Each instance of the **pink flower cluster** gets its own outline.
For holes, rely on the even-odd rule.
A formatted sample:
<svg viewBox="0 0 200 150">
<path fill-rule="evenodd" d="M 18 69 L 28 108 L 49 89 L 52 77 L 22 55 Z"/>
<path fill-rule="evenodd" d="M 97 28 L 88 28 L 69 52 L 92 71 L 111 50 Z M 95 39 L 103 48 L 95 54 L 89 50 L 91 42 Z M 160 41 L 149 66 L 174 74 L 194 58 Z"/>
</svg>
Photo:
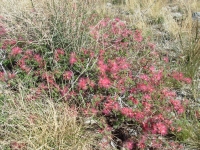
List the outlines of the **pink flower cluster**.
<svg viewBox="0 0 200 150">
<path fill-rule="evenodd" d="M 108 18 L 106 18 L 97 23 L 95 26 L 91 26 L 90 28 L 90 32 L 91 36 L 95 39 L 101 44 L 105 47 L 111 47 L 117 50 L 124 49 L 126 49 L 128 46 L 128 42 L 125 42 L 124 39 L 128 38 L 132 35 L 132 31 L 127 28 L 126 23 L 126 22 L 121 20 L 118 18 L 116 18 L 112 20 Z"/>
<path fill-rule="evenodd" d="M 92 80 L 91 80 L 88 78 L 81 77 L 78 82 L 78 85 L 79 89 L 86 90 L 88 89 L 88 87 L 94 88 L 95 84 L 96 83 Z"/>
<path fill-rule="evenodd" d="M 188 84 L 190 84 L 192 81 L 190 78 L 184 77 L 183 73 L 179 72 L 173 72 L 171 76 L 175 79 L 179 81 L 182 81 Z"/>
<path fill-rule="evenodd" d="M 59 61 L 60 60 L 60 56 L 63 56 L 65 53 L 63 49 L 56 49 L 54 53 L 54 57 L 56 61 Z"/>
<path fill-rule="evenodd" d="M 11 47 L 10 57 L 14 60 L 12 65 L 17 67 L 21 72 L 25 71 L 30 76 L 36 79 L 37 88 L 36 93 L 41 94 L 42 91 L 52 90 L 56 94 L 55 99 L 69 100 L 76 100 L 75 104 L 81 107 L 79 102 L 81 94 L 81 100 L 85 103 L 87 108 L 82 108 L 84 115 L 91 115 L 96 116 L 100 115 L 111 124 L 110 135 L 112 130 L 118 129 L 118 127 L 123 126 L 130 129 L 137 130 L 138 138 L 136 139 L 132 135 L 127 139 L 123 141 L 122 146 L 128 149 L 144 149 L 148 146 L 160 149 L 162 146 L 162 142 L 160 142 L 158 137 L 168 135 L 171 131 L 176 132 L 180 131 L 175 124 L 174 114 L 179 118 L 185 111 L 184 103 L 176 99 L 176 93 L 169 88 L 165 83 L 171 77 L 184 83 L 191 83 L 191 79 L 187 78 L 180 72 L 174 72 L 169 76 L 166 67 L 161 65 L 159 52 L 156 51 L 155 45 L 149 42 L 145 45 L 146 41 L 139 30 L 134 31 L 130 30 L 124 21 L 117 18 L 113 20 L 109 19 L 103 19 L 94 26 L 90 27 L 90 33 L 97 44 L 95 48 L 91 47 L 87 49 L 82 47 L 78 52 L 71 52 L 67 54 L 65 49 L 57 48 L 51 57 L 56 61 L 52 61 L 40 51 L 36 53 L 34 50 L 27 50 L 23 47 L 14 46 L 17 42 L 14 40 L 5 40 L 3 44 L 3 48 Z M 0 79 L 5 80 L 3 72 L 0 72 Z M 145 47 L 150 48 L 151 52 L 147 53 Z M 113 129 L 114 124 L 119 125 Z M 134 124 L 130 128 L 129 123 Z M 14 75 L 10 74 L 11 79 Z M 177 113 L 172 114 L 173 110 Z"/>
<path fill-rule="evenodd" d="M 143 131 L 147 133 L 149 132 L 153 134 L 158 134 L 163 135 L 163 136 L 168 134 L 168 129 L 171 125 L 171 121 L 167 120 L 164 120 L 166 119 L 162 116 L 164 115 L 158 114 L 160 115 L 156 115 L 151 118 L 149 118 L 146 120 L 142 122 L 143 127 Z"/>
<path fill-rule="evenodd" d="M 15 56 L 22 53 L 22 49 L 19 47 L 16 47 L 12 48 L 11 52 L 11 56 Z"/>
<path fill-rule="evenodd" d="M 118 103 L 114 100 L 109 97 L 108 97 L 106 102 L 104 104 L 104 109 L 102 110 L 103 114 L 107 115 L 111 114 L 112 111 L 118 111 L 120 107 L 119 104 L 120 103 Z"/>
<path fill-rule="evenodd" d="M 14 73 L 6 72 L 8 73 L 4 72 L 0 72 L 0 81 L 4 81 L 12 79 L 16 77 L 16 74 Z"/>
<path fill-rule="evenodd" d="M 7 49 L 5 48 L 10 47 L 16 45 L 17 41 L 13 39 L 8 39 L 4 40 L 1 48 L 3 49 Z"/>
<path fill-rule="evenodd" d="M 185 111 L 183 106 L 182 105 L 180 100 L 172 100 L 174 99 L 170 100 L 170 101 L 174 108 L 177 112 L 179 114 L 181 114 Z"/>
<path fill-rule="evenodd" d="M 70 55 L 70 58 L 69 63 L 72 65 L 77 62 L 76 53 L 72 52 Z"/>
<path fill-rule="evenodd" d="M 105 77 L 101 77 L 100 76 L 99 81 L 98 83 L 99 87 L 104 88 L 109 88 L 111 86 L 111 82 L 108 78 L 104 76 Z"/>
<path fill-rule="evenodd" d="M 63 74 L 63 79 L 66 80 L 70 80 L 72 78 L 73 74 L 73 72 L 71 71 L 65 71 Z"/>
</svg>

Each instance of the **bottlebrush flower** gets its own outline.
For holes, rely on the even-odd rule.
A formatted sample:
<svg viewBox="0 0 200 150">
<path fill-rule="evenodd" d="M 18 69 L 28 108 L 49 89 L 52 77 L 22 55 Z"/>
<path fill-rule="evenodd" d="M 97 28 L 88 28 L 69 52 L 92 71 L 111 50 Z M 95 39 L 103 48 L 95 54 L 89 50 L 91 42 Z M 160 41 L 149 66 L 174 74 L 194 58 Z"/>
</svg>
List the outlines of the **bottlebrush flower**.
<svg viewBox="0 0 200 150">
<path fill-rule="evenodd" d="M 120 18 L 116 18 L 115 17 L 114 22 L 116 22 L 116 23 L 121 21 Z"/>
<path fill-rule="evenodd" d="M 89 80 L 88 83 L 89 86 L 93 88 L 95 86 L 95 82 L 93 80 Z"/>
<path fill-rule="evenodd" d="M 100 21 L 100 26 L 102 27 L 106 27 L 108 24 L 109 19 L 104 19 Z"/>
<path fill-rule="evenodd" d="M 145 83 L 140 83 L 138 84 L 137 85 L 137 89 L 143 92 L 152 92 L 154 90 L 153 86 L 144 84 Z"/>
<path fill-rule="evenodd" d="M 106 77 L 100 77 L 99 82 L 98 83 L 99 87 L 105 88 L 109 88 L 111 85 L 111 81 Z"/>
<path fill-rule="evenodd" d="M 67 87 L 62 87 L 64 88 L 60 89 L 60 92 L 62 96 L 66 96 L 65 95 L 69 90 L 69 88 Z"/>
<path fill-rule="evenodd" d="M 111 31 L 114 35 L 121 34 L 121 32 L 119 31 L 121 31 L 119 27 L 116 26 L 118 25 L 112 24 L 112 28 L 111 26 L 112 30 Z"/>
<path fill-rule="evenodd" d="M 179 109 L 177 111 L 178 114 L 182 114 L 185 110 L 183 106 L 179 107 Z"/>
<path fill-rule="evenodd" d="M 130 65 L 129 67 L 129 64 L 125 58 L 121 58 L 119 56 L 116 60 L 118 63 L 119 68 L 123 70 L 129 69 Z"/>
<path fill-rule="evenodd" d="M 110 109 L 105 109 L 105 107 L 102 111 L 102 112 L 104 115 L 108 115 L 112 112 L 111 111 Z"/>
<path fill-rule="evenodd" d="M 46 80 L 49 85 L 50 83 L 51 87 L 52 85 L 55 86 L 56 84 L 55 80 L 53 75 L 48 73 L 49 72 L 46 72 L 42 74 L 42 78 Z"/>
<path fill-rule="evenodd" d="M 145 81 L 149 81 L 149 76 L 145 74 L 141 74 L 140 76 L 139 74 L 139 78 Z"/>
<path fill-rule="evenodd" d="M 127 29 L 124 29 L 122 35 L 123 37 L 127 37 L 131 35 L 132 35 L 132 31 Z"/>
<path fill-rule="evenodd" d="M 91 36 L 95 39 L 99 39 L 100 38 L 100 34 L 96 27 L 92 26 L 90 28 L 90 32 Z"/>
<path fill-rule="evenodd" d="M 87 90 L 88 86 L 87 88 L 87 79 L 83 78 L 80 78 L 78 83 L 78 87 L 83 90 Z"/>
<path fill-rule="evenodd" d="M 134 113 L 132 109 L 127 107 L 124 107 L 120 109 L 120 112 L 125 116 L 129 118 L 134 118 Z"/>
<path fill-rule="evenodd" d="M 71 71 L 65 71 L 63 75 L 63 79 L 68 80 L 70 80 L 72 78 L 73 74 L 73 72 Z"/>
<path fill-rule="evenodd" d="M 169 62 L 169 58 L 167 56 L 162 59 L 167 63 Z"/>
<path fill-rule="evenodd" d="M 177 72 L 173 72 L 171 76 L 175 79 L 179 81 L 180 81 L 184 78 L 183 73 Z"/>
<path fill-rule="evenodd" d="M 11 79 L 15 78 L 16 74 L 14 73 L 8 73 L 8 78 Z"/>
<path fill-rule="evenodd" d="M 155 125 L 157 129 L 157 133 L 161 134 L 162 135 L 166 135 L 168 133 L 168 129 L 167 129 L 166 125 L 161 122 L 156 123 Z"/>
<path fill-rule="evenodd" d="M 104 104 L 104 108 L 102 112 L 104 113 L 102 114 L 109 115 L 112 111 L 113 110 L 118 111 L 120 106 L 119 105 L 118 103 L 113 100 L 108 98 L 106 102 Z"/>
<path fill-rule="evenodd" d="M 99 51 L 99 55 L 101 59 L 105 53 L 105 50 L 102 49 Z"/>
<path fill-rule="evenodd" d="M 162 90 L 162 94 L 167 98 L 171 97 L 175 97 L 176 95 L 177 94 L 173 91 L 168 90 L 170 89 L 165 88 Z"/>
<path fill-rule="evenodd" d="M 139 112 L 134 112 L 134 118 L 138 121 L 143 121 L 145 117 L 145 116 L 144 112 L 137 111 Z"/>
<path fill-rule="evenodd" d="M 110 35 L 106 33 L 102 35 L 102 36 L 104 40 L 108 38 L 109 36 Z"/>
<path fill-rule="evenodd" d="M 155 139 L 153 139 L 152 142 L 152 147 L 156 149 L 161 149 L 162 147 L 162 143 L 158 141 Z"/>
<path fill-rule="evenodd" d="M 152 43 L 148 43 L 149 48 L 152 50 L 154 50 L 156 45 Z"/>
<path fill-rule="evenodd" d="M 143 135 L 140 140 L 139 139 L 137 146 L 139 147 L 137 148 L 144 149 L 146 147 L 145 142 L 146 144 L 147 137 Z"/>
<path fill-rule="evenodd" d="M 138 100 L 133 97 L 129 97 L 129 100 L 131 100 L 133 104 L 137 105 L 139 102 Z"/>
<path fill-rule="evenodd" d="M 5 49 L 9 46 L 14 46 L 17 42 L 17 41 L 13 39 L 11 39 L 7 40 L 9 39 L 3 41 L 2 49 Z"/>
<path fill-rule="evenodd" d="M 144 112 L 147 112 L 145 113 L 151 112 L 151 107 L 153 106 L 149 103 L 144 101 L 145 102 L 142 102 Z"/>
<path fill-rule="evenodd" d="M 109 69 L 111 73 L 117 73 L 119 71 L 119 67 L 116 61 L 112 61 L 110 60 L 108 61 L 109 63 L 109 68 L 111 69 Z"/>
<path fill-rule="evenodd" d="M 123 143 L 123 147 L 127 149 L 128 150 L 132 150 L 133 148 L 133 142 L 130 140 L 128 140 Z"/>
<path fill-rule="evenodd" d="M 35 61 L 37 61 L 37 62 L 40 66 L 41 68 L 43 65 L 43 59 L 39 54 L 35 54 L 34 57 Z"/>
<path fill-rule="evenodd" d="M 26 50 L 25 53 L 25 55 L 30 56 L 34 55 L 33 54 L 33 51 L 31 50 Z"/>
<path fill-rule="evenodd" d="M 22 49 L 19 47 L 15 47 L 13 48 L 12 48 L 11 52 L 11 56 L 14 56 L 19 54 L 22 53 Z"/>
<path fill-rule="evenodd" d="M 44 83 L 40 83 L 38 87 L 42 90 L 47 90 L 48 88 L 48 86 Z"/>
<path fill-rule="evenodd" d="M 150 66 L 149 69 L 150 72 L 154 73 L 156 71 L 156 67 L 154 66 Z"/>
<path fill-rule="evenodd" d="M 73 52 L 70 54 L 70 61 L 69 61 L 71 65 L 72 65 L 77 62 L 76 54 Z"/>
<path fill-rule="evenodd" d="M 183 81 L 188 84 L 190 84 L 192 82 L 191 78 L 183 78 Z"/>
<path fill-rule="evenodd" d="M 151 96 L 149 94 L 145 94 L 143 97 L 143 99 L 147 100 L 151 100 Z"/>
<path fill-rule="evenodd" d="M 31 68 L 26 66 L 27 65 L 22 65 L 19 67 L 27 73 L 30 72 Z"/>
<path fill-rule="evenodd" d="M 54 57 L 56 61 L 57 59 L 57 62 L 60 58 L 59 59 L 60 55 L 64 55 L 65 54 L 63 49 L 56 49 L 54 53 Z"/>
<path fill-rule="evenodd" d="M 63 49 L 56 49 L 56 53 L 60 55 L 64 55 L 65 53 Z"/>
<path fill-rule="evenodd" d="M 106 74 L 104 73 L 108 70 L 108 66 L 101 60 L 99 60 L 98 63 L 98 67 L 100 71 L 101 74 Z"/>
<path fill-rule="evenodd" d="M 154 72 L 153 74 L 152 81 L 155 83 L 159 82 L 162 78 L 163 76 L 162 70 L 157 71 L 159 72 Z"/>
<path fill-rule="evenodd" d="M 182 114 L 184 111 L 184 107 L 182 105 L 180 100 L 170 100 L 170 101 L 174 108 L 178 113 L 178 114 Z"/>
</svg>

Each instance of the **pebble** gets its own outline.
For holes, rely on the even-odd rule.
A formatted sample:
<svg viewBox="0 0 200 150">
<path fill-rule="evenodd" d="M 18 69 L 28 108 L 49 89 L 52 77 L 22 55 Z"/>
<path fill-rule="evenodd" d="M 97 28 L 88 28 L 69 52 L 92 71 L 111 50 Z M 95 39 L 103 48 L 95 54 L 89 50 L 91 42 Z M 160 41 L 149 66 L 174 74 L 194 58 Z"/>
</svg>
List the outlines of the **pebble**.
<svg viewBox="0 0 200 150">
<path fill-rule="evenodd" d="M 107 3 L 106 6 L 108 7 L 112 7 L 112 4 L 111 3 Z"/>
<path fill-rule="evenodd" d="M 192 19 L 195 20 L 196 20 L 200 21 L 200 12 L 194 12 L 192 15 Z"/>
<path fill-rule="evenodd" d="M 90 118 L 85 118 L 84 120 L 84 124 L 88 125 L 92 125 L 97 123 L 97 121 L 89 117 Z"/>
<path fill-rule="evenodd" d="M 177 12 L 173 13 L 172 14 L 173 18 L 176 20 L 181 20 L 183 16 L 181 13 Z"/>
</svg>

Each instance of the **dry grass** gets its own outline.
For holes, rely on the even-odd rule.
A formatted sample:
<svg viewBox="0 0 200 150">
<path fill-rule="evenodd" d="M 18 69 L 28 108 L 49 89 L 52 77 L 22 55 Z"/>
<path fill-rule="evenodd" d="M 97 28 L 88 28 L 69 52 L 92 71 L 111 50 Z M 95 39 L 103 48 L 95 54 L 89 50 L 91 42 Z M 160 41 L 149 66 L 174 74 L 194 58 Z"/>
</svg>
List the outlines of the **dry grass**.
<svg viewBox="0 0 200 150">
<path fill-rule="evenodd" d="M 179 34 L 183 34 L 192 35 L 192 30 L 194 26 L 194 22 L 192 20 L 191 15 L 192 17 L 192 12 L 200 11 L 198 6 L 200 6 L 200 2 L 196 0 L 189 0 L 191 1 L 181 0 L 176 1 L 170 0 L 161 0 L 163 1 L 155 0 L 149 0 L 148 3 L 144 0 L 123 0 L 125 1 L 121 1 L 121 5 L 118 4 L 116 7 L 116 11 L 112 9 L 107 9 L 104 4 L 102 7 L 98 6 L 97 5 L 96 10 L 100 13 L 107 15 L 116 16 L 116 12 L 128 12 L 130 14 L 125 16 L 125 18 L 130 20 L 131 21 L 131 25 L 136 27 L 140 29 L 145 33 L 153 32 L 152 28 L 152 24 L 153 26 L 158 25 L 162 26 L 163 30 L 170 33 L 170 34 L 176 38 L 178 38 Z M 184 19 L 177 22 L 173 17 L 176 12 L 179 12 L 183 14 L 182 19 Z M 171 11 L 169 10 L 169 6 L 176 6 L 175 11 L 175 12 Z M 121 10 L 123 11 L 118 11 Z"/>
<path fill-rule="evenodd" d="M 0 14 L 6 19 L 6 28 L 10 34 L 10 38 L 19 39 L 19 37 L 26 40 L 30 40 L 34 43 L 36 47 L 40 47 L 40 45 L 48 45 L 52 51 L 59 47 L 60 48 L 64 48 L 69 47 L 68 50 L 70 51 L 75 49 L 78 50 L 80 45 L 87 45 L 88 38 L 85 30 L 88 30 L 88 28 L 83 28 L 83 23 L 87 18 L 90 14 L 89 7 L 92 11 L 92 6 L 86 3 L 81 4 L 77 3 L 72 0 L 59 0 L 61 1 L 56 0 L 52 1 L 44 0 L 39 1 L 37 0 L 28 1 L 30 0 L 12 1 L 10 3 L 3 1 L 2 2 Z"/>
<path fill-rule="evenodd" d="M 69 108 L 66 103 L 54 103 L 50 98 L 45 98 L 35 101 L 28 101 L 23 98 L 27 96 L 26 93 L 22 91 L 18 94 L 6 96 L 1 95 L 1 98 L 5 97 L 1 102 L 1 109 L 0 142 L 0 149 L 7 149 L 21 146 L 22 149 L 32 149 L 36 150 L 43 149 L 54 149 L 61 150 L 65 149 L 70 150 L 87 150 L 91 149 L 91 145 L 93 136 L 90 133 L 90 137 L 84 129 L 84 125 L 79 121 L 79 124 L 77 121 L 77 112 L 75 109 Z"/>
<path fill-rule="evenodd" d="M 126 16 L 126 18 L 128 17 L 132 23 L 131 24 L 142 30 L 147 32 L 152 31 L 152 24 L 159 24 L 161 23 L 165 31 L 169 32 L 172 35 L 177 38 L 180 33 L 190 35 L 192 34 L 192 28 L 194 27 L 194 23 L 191 17 L 192 12 L 199 11 L 200 2 L 196 0 L 192 0 L 188 1 L 184 0 L 173 1 L 169 0 L 160 1 L 156 0 L 149 0 L 147 4 L 145 0 L 127 0 L 120 6 L 116 6 L 121 8 L 125 11 L 130 12 L 130 15 Z M 0 10 L 0 14 L 10 19 L 15 19 L 14 16 L 23 17 L 20 19 L 24 19 L 22 12 L 23 10 L 23 13 L 28 11 L 30 13 L 33 9 L 37 10 L 37 15 L 42 19 L 49 19 L 46 15 L 50 15 L 55 12 L 54 8 L 59 8 L 71 11 L 73 10 L 72 6 L 75 4 L 79 5 L 79 4 L 83 7 L 87 8 L 88 12 L 94 10 L 101 14 L 108 15 L 112 15 L 110 16 L 116 15 L 116 11 L 108 10 L 105 3 L 109 1 L 103 0 L 104 1 L 94 0 L 87 0 L 87 2 L 81 3 L 80 1 L 68 0 L 64 0 L 58 1 L 56 0 L 52 1 L 42 0 L 38 2 L 38 0 L 18 0 L 20 1 L 8 0 L 10 1 L 1 0 L 0 3 L 1 3 Z M 169 5 L 172 6 L 177 6 L 178 10 L 176 11 L 183 13 L 183 22 L 176 22 L 173 18 L 173 14 L 167 9 Z M 41 24 L 36 24 L 35 27 L 41 27 Z M 151 22 L 149 25 L 149 21 Z"/>
</svg>

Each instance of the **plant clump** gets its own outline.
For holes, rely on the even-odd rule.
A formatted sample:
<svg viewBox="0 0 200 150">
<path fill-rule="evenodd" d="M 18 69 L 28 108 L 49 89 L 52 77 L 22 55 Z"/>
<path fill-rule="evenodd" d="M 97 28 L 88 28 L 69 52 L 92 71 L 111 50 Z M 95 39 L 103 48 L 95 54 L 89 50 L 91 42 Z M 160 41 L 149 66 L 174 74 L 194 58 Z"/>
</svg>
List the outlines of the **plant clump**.
<svg viewBox="0 0 200 150">
<path fill-rule="evenodd" d="M 2 46 L 2 50 L 6 52 L 7 59 L 3 61 L 3 65 L 9 72 L 1 71 L 1 81 L 7 81 L 11 87 L 15 87 L 18 81 L 28 80 L 24 82 L 24 86 L 29 90 L 35 92 L 25 97 L 26 101 L 35 101 L 40 99 L 43 94 L 49 95 L 58 103 L 62 101 L 67 102 L 72 106 L 75 105 L 83 112 L 82 116 L 91 116 L 95 118 L 102 116 L 106 119 L 104 124 L 99 123 L 99 130 L 105 130 L 106 134 L 104 135 L 104 131 L 98 132 L 104 136 L 111 136 L 116 143 L 118 147 L 124 147 L 128 149 L 138 149 L 153 148 L 157 149 L 169 146 L 174 149 L 182 149 L 182 146 L 168 139 L 177 133 L 181 132 L 181 128 L 177 125 L 176 120 L 182 117 L 186 110 L 188 103 L 187 99 L 178 100 L 176 92 L 166 82 L 171 80 L 175 80 L 180 84 L 190 84 L 191 80 L 179 72 L 173 71 L 168 62 L 160 54 L 156 49 L 155 45 L 147 38 L 143 37 L 141 30 L 131 30 L 125 22 L 118 18 L 113 19 L 105 18 L 87 29 L 92 39 L 91 40 L 96 46 L 91 48 L 81 47 L 80 51 L 75 51 L 69 52 L 63 48 L 57 48 L 50 54 L 37 51 L 30 41 L 23 45 L 18 44 L 17 39 L 4 40 Z M 4 78 L 8 72 L 8 79 Z"/>
</svg>

